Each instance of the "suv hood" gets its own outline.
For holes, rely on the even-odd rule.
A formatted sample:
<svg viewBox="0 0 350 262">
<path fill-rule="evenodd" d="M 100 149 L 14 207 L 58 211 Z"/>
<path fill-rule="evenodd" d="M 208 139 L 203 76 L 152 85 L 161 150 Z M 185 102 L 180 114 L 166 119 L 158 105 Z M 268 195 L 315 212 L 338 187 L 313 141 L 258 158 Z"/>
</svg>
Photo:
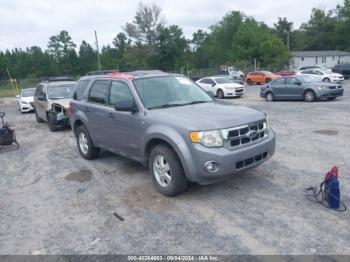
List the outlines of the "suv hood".
<svg viewBox="0 0 350 262">
<path fill-rule="evenodd" d="M 70 98 L 66 98 L 64 99 L 50 99 L 50 103 L 53 104 L 57 104 L 63 106 L 66 110 L 69 106 L 69 104 L 71 100 Z"/>
<path fill-rule="evenodd" d="M 222 104 L 218 102 L 213 103 L 207 103 L 175 107 L 160 109 L 150 110 L 148 114 L 157 119 L 161 119 L 168 122 L 172 125 L 177 125 L 183 128 L 187 128 L 189 130 L 205 130 L 229 128 L 265 119 L 266 117 L 264 112 L 242 106 L 237 106 L 230 104 Z"/>
</svg>

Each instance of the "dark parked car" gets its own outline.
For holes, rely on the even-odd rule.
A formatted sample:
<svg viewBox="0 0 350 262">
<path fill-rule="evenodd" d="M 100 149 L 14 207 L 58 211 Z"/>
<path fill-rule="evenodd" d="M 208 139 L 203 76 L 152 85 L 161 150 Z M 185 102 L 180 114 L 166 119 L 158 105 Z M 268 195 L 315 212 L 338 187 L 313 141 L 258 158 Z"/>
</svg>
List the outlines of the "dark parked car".
<svg viewBox="0 0 350 262">
<path fill-rule="evenodd" d="M 148 166 L 154 183 L 160 192 L 169 196 L 173 196 L 185 190 L 190 181 L 205 184 L 217 182 L 227 178 L 235 174 L 256 167 L 268 159 L 274 154 L 275 146 L 275 136 L 273 130 L 269 127 L 266 114 L 257 110 L 241 106 L 225 105 L 214 100 L 201 88 L 185 76 L 170 74 L 159 71 L 137 71 L 126 73 L 109 73 L 102 75 L 86 76 L 80 79 L 75 97 L 72 101 L 69 108 L 71 125 L 77 140 L 77 146 L 82 157 L 86 159 L 92 159 L 98 157 L 100 148 L 123 155 Z"/>
<path fill-rule="evenodd" d="M 350 64 L 337 64 L 339 65 L 335 65 L 332 69 L 333 72 L 338 73 L 343 75 L 345 79 L 348 79 L 350 76 Z"/>
<path fill-rule="evenodd" d="M 318 81 L 314 76 L 308 75 L 299 75 L 297 76 L 283 77 L 275 80 L 267 84 L 261 88 L 260 95 L 261 97 L 266 99 L 266 101 L 271 102 L 275 100 L 282 99 L 291 99 L 304 100 L 308 102 L 314 101 L 318 99 L 325 98 L 329 100 L 333 100 L 340 96 L 342 96 L 344 91 L 341 85 L 336 83 L 326 83 Z"/>
</svg>

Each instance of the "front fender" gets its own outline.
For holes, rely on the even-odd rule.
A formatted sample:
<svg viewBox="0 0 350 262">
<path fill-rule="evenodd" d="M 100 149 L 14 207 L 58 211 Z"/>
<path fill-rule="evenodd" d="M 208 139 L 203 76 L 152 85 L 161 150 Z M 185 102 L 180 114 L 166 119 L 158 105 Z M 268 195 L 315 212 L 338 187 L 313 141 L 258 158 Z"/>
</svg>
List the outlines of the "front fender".
<svg viewBox="0 0 350 262">
<path fill-rule="evenodd" d="M 159 139 L 164 141 L 168 143 L 175 151 L 180 159 L 186 175 L 188 179 L 191 180 L 191 177 L 188 177 L 191 173 L 189 169 L 190 169 L 188 162 L 191 158 L 191 154 L 187 144 L 183 136 L 176 130 L 168 126 L 160 125 L 155 125 L 157 126 L 152 126 L 146 130 L 144 137 L 142 138 L 141 145 L 142 154 L 145 156 L 146 154 L 146 149 L 149 142 L 153 139 Z M 147 161 L 147 159 L 144 160 Z"/>
</svg>

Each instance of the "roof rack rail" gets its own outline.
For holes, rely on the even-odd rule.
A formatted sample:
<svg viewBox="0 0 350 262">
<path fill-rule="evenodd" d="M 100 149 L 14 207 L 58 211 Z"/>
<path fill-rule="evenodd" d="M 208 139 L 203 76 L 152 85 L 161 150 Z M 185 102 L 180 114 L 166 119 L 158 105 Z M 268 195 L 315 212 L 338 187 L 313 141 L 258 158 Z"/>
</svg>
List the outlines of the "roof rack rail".
<svg viewBox="0 0 350 262">
<path fill-rule="evenodd" d="M 48 82 L 63 81 L 74 81 L 76 80 L 72 77 L 64 76 L 60 77 L 43 77 L 41 78 L 41 82 Z"/>
<path fill-rule="evenodd" d="M 120 73 L 133 72 L 136 70 L 134 69 L 112 69 L 108 70 L 104 70 L 92 71 L 87 73 L 86 76 L 101 75 L 105 75 L 111 73 Z"/>
</svg>

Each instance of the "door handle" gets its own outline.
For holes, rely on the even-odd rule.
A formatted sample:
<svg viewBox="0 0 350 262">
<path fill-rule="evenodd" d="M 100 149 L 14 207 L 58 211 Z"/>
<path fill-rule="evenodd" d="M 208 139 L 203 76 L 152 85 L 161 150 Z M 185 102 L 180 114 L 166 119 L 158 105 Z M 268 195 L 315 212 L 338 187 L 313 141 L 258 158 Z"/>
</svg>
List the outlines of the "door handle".
<svg viewBox="0 0 350 262">
<path fill-rule="evenodd" d="M 85 111 L 88 112 L 90 112 L 89 107 L 85 107 Z"/>
<path fill-rule="evenodd" d="M 108 118 L 110 118 L 114 119 L 115 117 L 113 113 L 108 113 Z"/>
</svg>

